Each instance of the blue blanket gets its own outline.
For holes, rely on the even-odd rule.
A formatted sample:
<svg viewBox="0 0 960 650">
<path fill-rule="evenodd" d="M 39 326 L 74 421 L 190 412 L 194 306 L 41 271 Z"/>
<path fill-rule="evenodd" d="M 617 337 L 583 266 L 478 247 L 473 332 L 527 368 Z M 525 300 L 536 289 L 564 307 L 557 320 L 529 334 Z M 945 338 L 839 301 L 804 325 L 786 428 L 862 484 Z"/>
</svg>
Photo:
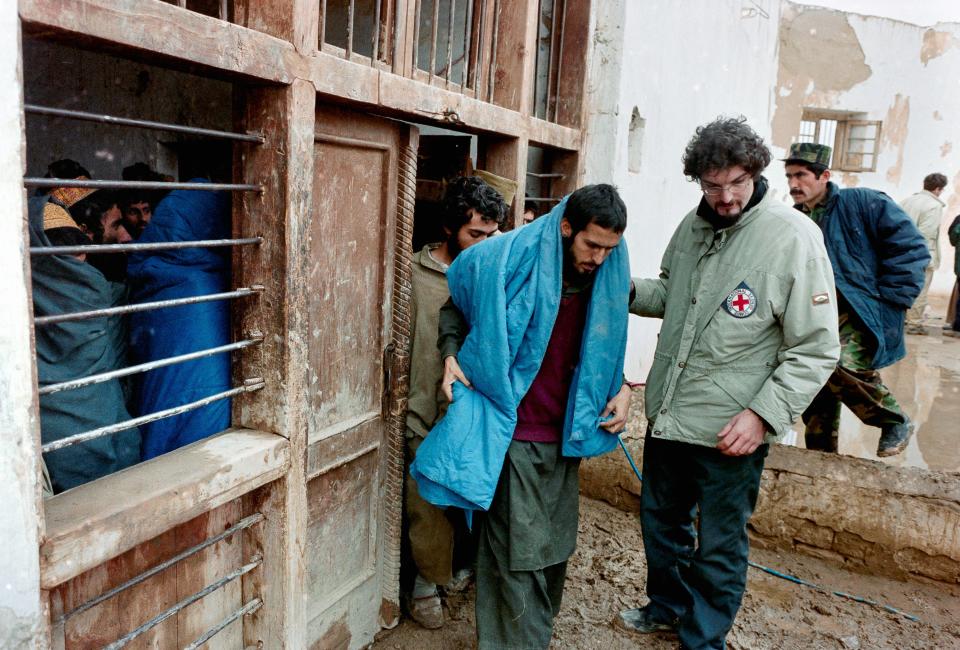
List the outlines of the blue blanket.
<svg viewBox="0 0 960 650">
<path fill-rule="evenodd" d="M 422 497 L 439 506 L 455 506 L 469 510 L 488 510 L 517 421 L 517 407 L 535 378 L 545 354 L 559 308 L 562 288 L 563 244 L 560 232 L 560 222 L 567 200 L 533 223 L 472 247 L 461 253 L 446 273 L 452 298 L 471 328 L 457 359 L 474 390 L 455 383 L 453 403 L 419 448 L 410 470 Z M 606 453 L 617 445 L 617 437 L 599 428 L 600 413 L 621 387 L 626 340 L 630 281 L 628 255 L 623 240 L 596 272 L 578 366 L 573 378 L 564 427 L 562 452 L 567 457 L 587 457 Z"/>
<path fill-rule="evenodd" d="M 132 253 L 129 258 L 128 275 L 132 290 L 132 302 L 138 303 L 202 295 L 227 291 L 230 283 L 230 255 L 225 248 L 189 248 L 166 251 Z M 227 344 L 230 338 L 229 301 L 217 301 L 136 313 L 131 316 L 130 355 L 137 364 Z M 171 193 L 160 202 L 139 242 L 144 243 L 226 238 L 230 236 L 229 197 L 221 192 L 178 190 Z M 140 376 L 136 399 L 138 416 L 195 401 L 230 388 L 230 354 L 221 354 L 149 371 Z M 143 460 L 151 458 L 224 430 L 230 424 L 230 400 L 222 400 L 190 412 L 143 425 Z"/>
</svg>

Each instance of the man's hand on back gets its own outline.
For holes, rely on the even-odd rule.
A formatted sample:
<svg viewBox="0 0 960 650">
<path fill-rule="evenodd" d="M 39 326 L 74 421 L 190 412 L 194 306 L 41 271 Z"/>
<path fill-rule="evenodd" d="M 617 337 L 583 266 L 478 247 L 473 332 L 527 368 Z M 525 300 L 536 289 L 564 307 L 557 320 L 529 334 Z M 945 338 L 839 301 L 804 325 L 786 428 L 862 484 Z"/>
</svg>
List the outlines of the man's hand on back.
<svg viewBox="0 0 960 650">
<path fill-rule="evenodd" d="M 763 442 L 767 427 L 763 419 L 750 409 L 745 409 L 733 417 L 718 434 L 719 441 L 716 447 L 724 454 L 730 456 L 741 456 L 753 453 Z"/>
<path fill-rule="evenodd" d="M 452 386 L 455 381 L 459 381 L 468 388 L 471 388 L 471 384 L 463 373 L 455 356 L 450 355 L 444 359 L 444 370 L 441 382 L 443 393 L 450 402 L 453 402 Z"/>
<path fill-rule="evenodd" d="M 628 415 L 632 392 L 628 384 L 624 384 L 619 391 L 607 404 L 605 410 L 601 413 L 601 417 L 612 416 L 609 420 L 601 423 L 600 427 L 611 433 L 616 434 L 623 430 L 625 427 Z"/>
</svg>

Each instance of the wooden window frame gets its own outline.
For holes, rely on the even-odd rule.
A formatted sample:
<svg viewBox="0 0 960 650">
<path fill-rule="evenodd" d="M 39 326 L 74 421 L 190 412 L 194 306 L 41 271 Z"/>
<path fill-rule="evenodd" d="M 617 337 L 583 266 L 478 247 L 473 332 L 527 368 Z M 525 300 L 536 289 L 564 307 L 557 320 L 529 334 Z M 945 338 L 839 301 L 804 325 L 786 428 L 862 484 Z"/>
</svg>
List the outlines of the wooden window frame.
<svg viewBox="0 0 960 650">
<path fill-rule="evenodd" d="M 813 109 L 803 109 L 800 122 L 813 122 L 815 126 L 813 136 L 813 142 L 818 142 L 822 121 L 829 120 L 836 122 L 837 126 L 834 136 L 833 149 L 831 168 L 838 171 L 859 173 L 876 171 L 882 127 L 882 120 L 862 120 L 863 113 L 840 111 L 825 111 Z M 871 138 L 856 138 L 866 142 L 873 142 L 873 152 L 851 152 L 851 132 L 854 127 L 871 127 L 876 127 L 875 136 Z M 859 164 L 851 160 L 851 156 L 857 156 L 864 154 L 872 156 L 872 165 L 862 165 L 862 158 Z M 797 141 L 799 141 L 800 131 L 798 126 L 797 133 Z"/>
</svg>

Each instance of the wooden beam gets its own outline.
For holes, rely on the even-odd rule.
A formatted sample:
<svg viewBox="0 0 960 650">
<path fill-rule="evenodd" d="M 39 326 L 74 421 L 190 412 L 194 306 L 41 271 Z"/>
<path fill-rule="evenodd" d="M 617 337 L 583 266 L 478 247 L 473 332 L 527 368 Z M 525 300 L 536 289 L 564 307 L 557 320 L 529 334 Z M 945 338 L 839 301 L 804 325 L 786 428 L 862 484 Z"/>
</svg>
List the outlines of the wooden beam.
<svg viewBox="0 0 960 650">
<path fill-rule="evenodd" d="M 533 77 L 528 61 L 535 51 L 534 42 L 536 34 L 538 2 L 527 0 L 499 0 L 500 18 L 498 22 L 495 15 L 491 25 L 498 25 L 497 48 L 494 70 L 494 92 L 493 101 L 498 105 L 516 111 L 521 111 L 530 105 L 530 83 Z"/>
<path fill-rule="evenodd" d="M 345 99 L 362 104 L 374 106 L 378 103 L 381 72 L 377 68 L 350 61 L 325 52 L 318 52 L 309 62 L 308 78 L 313 84 L 317 93 L 330 96 L 337 99 Z"/>
<path fill-rule="evenodd" d="M 116 49 L 117 44 L 133 54 L 150 55 L 156 62 L 156 55 L 225 72 L 268 81 L 290 83 L 300 66 L 292 44 L 263 33 L 153 0 L 19 0 L 19 12 L 25 28 L 30 31 L 72 42 L 93 42 Z"/>
<path fill-rule="evenodd" d="M 105 477 L 50 498 L 46 502 L 46 536 L 41 546 L 41 585 L 47 589 L 54 587 L 184 522 L 283 476 L 290 463 L 289 443 L 281 437 L 257 431 L 232 429 L 112 475 Z"/>
<path fill-rule="evenodd" d="M 278 39 L 292 43 L 298 53 L 309 56 L 318 50 L 320 3 L 316 0 L 233 0 L 234 22 L 244 27 L 268 34 Z"/>
<path fill-rule="evenodd" d="M 247 194 L 235 202 L 234 227 L 238 232 L 258 233 L 264 237 L 264 245 L 241 252 L 234 274 L 265 286 L 265 300 L 245 305 L 235 319 L 241 332 L 255 330 L 264 333 L 263 346 L 240 358 L 241 372 L 251 372 L 266 379 L 265 389 L 234 402 L 234 423 L 272 431 L 289 440 L 291 464 L 284 478 L 244 498 L 245 513 L 260 512 L 266 517 L 264 524 L 246 531 L 244 541 L 246 557 L 263 556 L 263 567 L 243 578 L 244 603 L 257 596 L 267 605 L 244 621 L 245 646 L 272 648 L 304 648 L 306 643 L 304 547 L 307 533 L 306 480 L 305 476 L 308 400 L 307 370 L 308 316 L 306 309 L 307 241 L 312 215 L 313 164 L 316 105 L 316 91 L 311 83 L 299 78 L 289 86 L 247 88 L 238 111 L 243 128 L 265 133 L 266 145 L 246 150 L 235 158 L 240 177 L 261 183 L 269 190 L 259 195 Z"/>
<path fill-rule="evenodd" d="M 533 117 L 527 117 L 527 136 L 530 142 L 539 146 L 550 147 L 572 151 L 578 151 L 582 144 L 582 135 L 579 129 L 564 126 Z"/>
<path fill-rule="evenodd" d="M 490 138 L 480 138 L 478 157 L 478 168 L 488 171 L 503 177 L 515 180 L 517 184 L 517 192 L 511 207 L 514 226 L 520 225 L 522 221 L 527 162 L 528 143 L 525 137 L 515 138 Z"/>
</svg>

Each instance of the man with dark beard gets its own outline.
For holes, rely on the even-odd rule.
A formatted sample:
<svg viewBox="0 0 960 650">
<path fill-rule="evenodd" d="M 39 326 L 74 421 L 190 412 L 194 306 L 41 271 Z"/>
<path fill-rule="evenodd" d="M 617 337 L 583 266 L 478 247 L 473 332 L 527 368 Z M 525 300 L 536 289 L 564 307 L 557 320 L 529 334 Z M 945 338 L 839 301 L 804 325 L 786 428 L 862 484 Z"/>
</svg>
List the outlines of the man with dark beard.
<svg viewBox="0 0 960 650">
<path fill-rule="evenodd" d="M 635 296 L 629 310 L 638 315 L 664 319 L 644 397 L 648 428 L 644 445 L 641 524 L 648 571 L 646 586 L 649 604 L 620 613 L 618 623 L 640 633 L 678 631 L 681 649 L 721 650 L 740 605 L 746 581 L 748 551 L 747 522 L 755 506 L 768 444 L 786 433 L 833 371 L 839 354 L 832 269 L 820 234 L 813 222 L 776 199 L 761 174 L 772 158 L 762 139 L 740 118 L 721 118 L 697 129 L 683 156 L 684 175 L 699 183 L 703 196 L 698 206 L 682 220 L 665 251 L 658 278 L 634 280 Z"/>
<path fill-rule="evenodd" d="M 406 426 L 408 464 L 412 461 L 421 443 L 438 419 L 445 404 L 440 384 L 443 369 L 436 343 L 440 308 L 450 297 L 445 271 L 460 252 L 490 237 L 504 225 L 512 195 L 507 200 L 489 184 L 477 176 L 456 178 L 447 188 L 444 199 L 443 224 L 446 240 L 426 246 L 414 256 L 411 272 L 412 289 L 411 310 L 412 328 L 410 382 Z M 449 584 L 453 577 L 453 565 L 456 515 L 424 501 L 418 493 L 416 483 L 407 476 L 405 505 L 410 549 L 417 570 L 410 605 L 411 617 L 429 630 L 443 625 L 442 609 L 437 587 Z"/>
<path fill-rule="evenodd" d="M 422 445 L 410 470 L 422 497 L 436 504 L 457 505 L 473 511 L 487 511 L 478 516 L 476 617 L 479 648 L 548 648 L 561 602 L 568 560 L 575 549 L 578 525 L 578 469 L 581 458 L 611 451 L 626 420 L 631 395 L 622 375 L 626 342 L 629 266 L 623 234 L 627 224 L 627 208 L 613 186 L 602 184 L 579 188 L 538 220 L 465 251 L 450 268 L 447 277 L 452 299 L 440 311 L 439 344 L 444 362 L 443 390 L 452 403 Z"/>
</svg>

